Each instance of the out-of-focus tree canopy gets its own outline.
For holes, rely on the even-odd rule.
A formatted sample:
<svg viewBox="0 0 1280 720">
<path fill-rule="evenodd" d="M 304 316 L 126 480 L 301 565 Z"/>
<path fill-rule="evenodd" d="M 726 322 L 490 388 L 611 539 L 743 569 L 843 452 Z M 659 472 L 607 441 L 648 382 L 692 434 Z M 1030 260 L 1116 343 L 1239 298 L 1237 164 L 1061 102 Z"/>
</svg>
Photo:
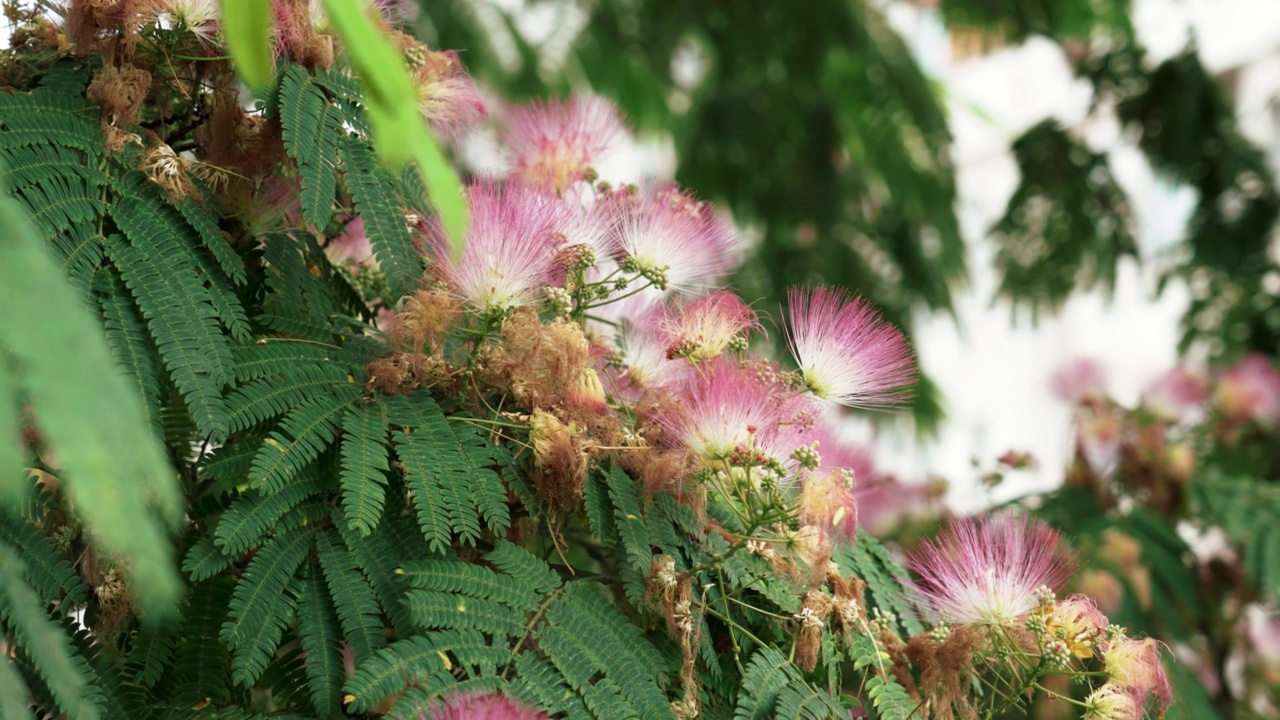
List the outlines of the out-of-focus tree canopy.
<svg viewBox="0 0 1280 720">
<path fill-rule="evenodd" d="M 906 326 L 913 310 L 950 312 L 953 293 L 966 278 L 965 253 L 955 214 L 955 178 L 949 155 L 950 137 L 942 98 L 876 4 L 865 0 L 736 1 L 732 3 L 617 0 L 530 3 L 532 10 L 552 16 L 550 33 L 532 42 L 498 3 L 442 0 L 423 4 L 420 29 L 430 42 L 465 49 L 464 61 L 477 76 L 511 99 L 588 89 L 614 98 L 639 128 L 670 131 L 680 160 L 678 180 L 703 196 L 724 204 L 764 238 L 736 281 L 745 295 L 765 297 L 774 308 L 784 288 L 792 283 L 830 282 L 851 286 L 874 300 L 892 320 Z M 992 47 L 1044 34 L 1061 44 L 1080 77 L 1093 83 L 1095 108 L 1113 107 L 1160 174 L 1195 187 L 1200 201 L 1187 230 L 1185 251 L 1161 267 L 1190 281 L 1195 299 L 1185 321 L 1184 349 L 1199 341 L 1214 358 L 1229 358 L 1251 349 L 1274 354 L 1280 307 L 1262 288 L 1264 277 L 1275 269 L 1266 252 L 1278 209 L 1275 189 L 1261 153 L 1238 134 L 1227 89 L 1202 67 L 1193 49 L 1152 69 L 1146 64 L 1129 20 L 1129 2 L 945 0 L 940 7 L 955 42 Z M 1112 178 L 1105 154 L 1089 151 L 1068 129 L 1041 123 L 1012 144 L 1024 176 L 1003 217 L 992 229 L 1001 297 L 1036 313 L 1056 310 L 1074 291 L 1112 286 L 1120 257 L 1138 255 L 1127 198 Z M 926 424 L 940 417 L 935 395 L 925 382 L 915 416 Z"/>
</svg>

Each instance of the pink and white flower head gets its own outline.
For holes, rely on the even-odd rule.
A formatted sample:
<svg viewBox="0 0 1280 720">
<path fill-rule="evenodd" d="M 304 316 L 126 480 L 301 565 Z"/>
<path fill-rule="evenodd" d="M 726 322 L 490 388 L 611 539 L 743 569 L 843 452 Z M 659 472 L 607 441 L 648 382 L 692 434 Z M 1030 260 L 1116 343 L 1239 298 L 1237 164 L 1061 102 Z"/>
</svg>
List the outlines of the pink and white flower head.
<svg viewBox="0 0 1280 720">
<path fill-rule="evenodd" d="M 1056 591 L 1068 576 L 1070 562 L 1059 533 L 1040 520 L 1017 514 L 999 514 L 954 521 L 935 539 L 926 540 L 910 556 L 910 567 L 920 577 L 914 586 L 925 605 L 937 618 L 955 624 L 1006 625 L 1039 606 L 1038 591 L 1044 586 Z"/>
<path fill-rule="evenodd" d="M 505 140 L 514 153 L 514 178 L 524 185 L 546 192 L 561 193 L 580 180 L 593 180 L 594 166 L 625 132 L 622 117 L 612 102 L 597 96 L 576 96 L 565 100 L 537 101 L 514 109 L 510 112 Z"/>
<path fill-rule="evenodd" d="M 1077 593 L 1055 603 L 1046 620 L 1046 626 L 1049 634 L 1062 640 L 1074 656 L 1082 659 L 1093 657 L 1095 648 L 1102 638 L 1109 623 L 1108 619 L 1088 596 Z"/>
<path fill-rule="evenodd" d="M 1180 367 L 1175 367 L 1166 372 L 1148 387 L 1142 398 L 1143 405 L 1153 414 L 1164 421 L 1175 422 L 1182 420 L 1193 410 L 1207 400 L 1207 387 L 1205 378 L 1201 375 Z"/>
<path fill-rule="evenodd" d="M 1085 701 L 1087 708 L 1081 720 L 1141 720 L 1144 714 L 1141 706 L 1127 690 L 1112 683 L 1107 683 L 1093 692 Z"/>
<path fill-rule="evenodd" d="M 671 437 L 696 456 L 709 462 L 739 459 L 757 464 L 773 461 L 784 467 L 795 463 L 790 457 L 801 443 L 802 426 L 796 420 L 798 408 L 778 391 L 776 384 L 761 375 L 756 368 L 739 365 L 725 358 L 711 363 L 689 377 L 678 393 L 682 403 L 662 420 Z"/>
<path fill-rule="evenodd" d="M 658 389 L 675 385 L 686 379 L 692 368 L 682 360 L 669 358 L 667 337 L 662 325 L 668 316 L 668 309 L 660 304 L 651 307 L 634 319 L 624 319 L 618 339 L 625 369 L 624 376 L 630 386 L 638 390 Z"/>
<path fill-rule="evenodd" d="M 490 113 L 476 85 L 465 69 L 455 51 L 442 51 L 426 50 L 418 64 L 411 63 L 412 76 L 417 88 L 419 110 L 435 132 L 449 140 L 456 141 Z"/>
<path fill-rule="evenodd" d="M 359 217 L 355 217 L 346 223 L 341 235 L 329 241 L 325 248 L 325 253 L 332 264 L 339 265 L 348 265 L 377 267 L 377 261 L 372 249 L 371 242 L 365 231 L 363 219 Z"/>
<path fill-rule="evenodd" d="M 1215 392 L 1215 403 L 1226 416 L 1237 421 L 1252 420 L 1261 424 L 1271 425 L 1280 422 L 1280 372 L 1273 368 L 1268 358 L 1260 354 L 1254 353 L 1246 356 L 1222 377 Z"/>
<path fill-rule="evenodd" d="M 588 186 L 578 185 L 562 194 L 562 200 L 567 209 L 556 231 L 562 236 L 562 248 L 572 255 L 583 251 L 584 265 L 593 266 L 616 255 L 616 229 L 624 208 L 617 202 L 599 202 Z"/>
<path fill-rule="evenodd" d="M 467 305 L 482 313 L 500 312 L 533 303 L 559 270 L 559 238 L 553 231 L 562 207 L 551 203 L 545 198 L 518 186 L 484 182 L 471 185 L 468 190 L 471 212 L 471 224 L 460 260 L 452 261 L 449 240 L 438 223 L 431 224 L 429 241 L 434 250 L 436 272 Z"/>
<path fill-rule="evenodd" d="M 817 397 L 836 404 L 857 407 L 871 407 L 888 405 L 905 399 L 914 371 L 910 351 L 902 334 L 890 324 L 883 322 L 869 304 L 836 288 L 822 286 L 815 288 L 792 288 L 788 294 L 789 315 L 788 342 L 807 388 Z"/>
<path fill-rule="evenodd" d="M 144 25 L 153 24 L 172 29 L 184 28 L 190 32 L 206 46 L 212 45 L 220 28 L 221 16 L 219 0 L 145 0 L 138 9 L 140 19 Z"/>
<path fill-rule="evenodd" d="M 669 306 L 660 323 L 660 328 L 667 343 L 666 356 L 671 359 L 684 358 L 694 363 L 705 362 L 720 356 L 733 344 L 738 343 L 745 349 L 746 336 L 751 330 L 760 328 L 755 312 L 734 293 L 721 290 L 690 301 Z"/>
<path fill-rule="evenodd" d="M 1076 358 L 1069 361 L 1052 374 L 1050 381 L 1050 387 L 1056 397 L 1065 402 L 1075 404 L 1087 399 L 1100 399 L 1106 396 L 1106 382 L 1104 373 L 1097 361 L 1087 358 Z"/>
<path fill-rule="evenodd" d="M 446 698 L 442 703 L 434 706 L 429 715 L 419 714 L 420 720 L 549 720 L 549 716 L 541 711 L 527 707 L 501 694 L 495 693 L 486 694 L 455 694 Z"/>
<path fill-rule="evenodd" d="M 736 239 L 731 225 L 709 205 L 681 191 L 673 183 L 659 183 L 642 189 L 620 221 L 618 228 L 618 244 L 623 256 L 623 268 L 639 273 L 657 288 L 669 293 L 694 294 L 704 291 L 733 269 L 737 262 Z M 628 195 L 615 196 L 609 200 L 615 202 L 628 199 L 629 191 L 622 191 Z"/>
<path fill-rule="evenodd" d="M 1103 653 L 1104 665 L 1112 683 L 1129 691 L 1140 706 L 1144 706 L 1150 698 L 1161 712 L 1172 703 L 1173 695 L 1170 683 L 1161 661 L 1164 645 L 1157 640 L 1146 638 L 1139 640 L 1121 636 L 1109 642 Z"/>
<path fill-rule="evenodd" d="M 820 527 L 831 537 L 842 542 L 851 543 L 855 542 L 858 523 L 858 505 L 853 489 L 853 476 L 850 471 L 838 469 L 824 469 L 805 474 L 801 486 L 798 509 L 801 523 Z"/>
</svg>

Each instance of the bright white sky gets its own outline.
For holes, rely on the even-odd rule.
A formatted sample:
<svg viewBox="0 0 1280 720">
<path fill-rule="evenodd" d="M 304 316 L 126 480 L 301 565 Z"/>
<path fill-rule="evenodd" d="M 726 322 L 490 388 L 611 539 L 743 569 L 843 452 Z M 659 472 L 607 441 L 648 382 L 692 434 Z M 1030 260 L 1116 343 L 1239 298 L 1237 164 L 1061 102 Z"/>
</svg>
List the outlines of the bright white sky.
<svg viewBox="0 0 1280 720">
<path fill-rule="evenodd" d="M 977 59 L 950 60 L 949 42 L 936 16 L 897 2 L 889 8 L 891 21 L 916 49 L 924 64 L 944 84 L 956 145 L 960 222 L 970 246 L 972 285 L 959 300 L 959 326 L 945 318 L 921 318 L 917 324 L 918 351 L 924 366 L 946 393 L 950 418 L 939 440 L 922 446 L 900 433 L 875 441 L 883 464 L 911 478 L 937 473 L 953 481 L 949 500 L 958 509 L 974 509 L 991 501 L 1057 485 L 1072 447 L 1067 410 L 1048 393 L 1047 378 L 1058 365 L 1071 357 L 1090 356 L 1102 361 L 1118 399 L 1132 403 L 1146 383 L 1175 362 L 1176 325 L 1189 298 L 1184 287 L 1176 286 L 1154 299 L 1154 254 L 1178 241 L 1196 198 L 1191 189 L 1174 187 L 1155 177 L 1141 152 L 1123 140 L 1113 117 L 1085 119 L 1091 92 L 1088 84 L 1074 79 L 1058 46 L 1042 38 Z M 1133 202 L 1145 266 L 1124 265 L 1113 302 L 1095 294 L 1074 297 L 1059 316 L 1035 327 L 1010 327 L 1008 306 L 991 304 L 996 282 L 990 261 L 993 249 L 984 232 L 999 218 L 1019 179 L 1008 146 L 1018 134 L 1049 116 L 1074 129 L 1095 150 L 1108 152 L 1112 168 Z M 1243 129 L 1266 149 L 1276 145 L 1277 121 L 1266 109 L 1280 91 L 1280 3 L 1275 0 L 1135 0 L 1135 24 L 1155 63 L 1179 53 L 1193 33 L 1204 62 L 1214 72 L 1243 67 L 1238 103 Z M 1007 449 L 1029 450 L 1040 460 L 1041 470 L 1015 478 L 991 498 L 980 489 L 970 459 L 977 458 L 986 469 Z"/>
</svg>

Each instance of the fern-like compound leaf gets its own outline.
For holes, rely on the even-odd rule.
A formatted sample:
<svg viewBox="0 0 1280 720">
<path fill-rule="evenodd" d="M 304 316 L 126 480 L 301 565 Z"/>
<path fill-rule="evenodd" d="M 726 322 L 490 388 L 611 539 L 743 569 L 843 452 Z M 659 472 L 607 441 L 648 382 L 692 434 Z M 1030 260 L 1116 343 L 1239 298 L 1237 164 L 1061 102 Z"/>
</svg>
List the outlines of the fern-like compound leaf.
<svg viewBox="0 0 1280 720">
<path fill-rule="evenodd" d="M 214 544 L 222 553 L 234 558 L 259 545 L 264 537 L 277 525 L 283 516 L 303 501 L 323 490 L 317 472 L 300 472 L 296 481 L 289 484 L 277 493 L 267 494 L 255 489 L 249 489 L 235 499 L 214 528 Z"/>
<path fill-rule="evenodd" d="M 185 399 L 190 413 L 202 434 L 217 439 L 224 438 L 228 432 L 228 417 L 221 395 L 223 386 L 230 380 L 230 353 L 228 339 L 221 333 L 213 307 L 188 293 L 189 287 L 176 281 L 170 272 L 183 272 L 181 268 L 169 268 L 151 257 L 157 246 L 143 229 L 138 229 L 134 246 L 114 237 L 108 246 L 110 255 L 148 323 L 159 354 L 175 384 Z M 134 208 L 144 213 L 135 201 Z"/>
<path fill-rule="evenodd" d="M 150 424 L 157 430 L 161 429 L 160 406 L 161 383 L 160 362 L 147 329 L 146 323 L 117 273 L 113 269 L 104 274 L 109 278 L 109 292 L 99 295 L 99 301 L 102 308 L 105 333 L 108 344 L 119 367 L 124 370 L 132 386 L 142 401 Z"/>
<path fill-rule="evenodd" d="M 350 525 L 363 535 L 369 534 L 377 526 L 385 504 L 385 492 L 389 470 L 388 425 L 385 408 L 379 404 L 358 406 L 348 409 L 343 422 L 344 434 L 341 447 L 342 469 L 340 476 L 342 491 L 342 510 Z"/>
<path fill-rule="evenodd" d="M 343 636 L 336 614 L 318 567 L 313 566 L 310 573 L 301 582 L 301 592 L 298 604 L 298 630 L 305 659 L 305 670 L 312 703 L 320 718 L 333 718 L 342 716 L 341 688 L 345 673 L 340 648 Z"/>
<path fill-rule="evenodd" d="M 231 600 L 229 618 L 223 625 L 220 635 L 221 640 L 232 653 L 232 678 L 237 685 L 251 687 L 262 674 L 279 644 L 283 631 L 292 617 L 297 595 L 289 590 L 295 583 L 294 575 L 313 547 L 314 534 L 310 528 L 302 527 L 272 539 L 258 553 L 242 575 Z"/>
<path fill-rule="evenodd" d="M 483 646 L 487 644 L 481 634 L 472 631 L 458 632 L 448 631 L 410 637 L 393 643 L 362 664 L 344 686 L 344 692 L 351 697 L 347 712 L 368 712 L 410 685 L 429 682 L 434 676 L 447 675 L 455 667 L 450 652 L 467 645 Z"/>
<path fill-rule="evenodd" d="M 178 633 L 180 624 L 174 622 L 141 627 L 132 638 L 132 646 L 127 657 L 126 664 L 138 684 L 144 687 L 152 687 L 159 681 L 165 669 L 170 663 L 179 640 Z"/>
<path fill-rule="evenodd" d="M 46 536 L 35 526 L 23 519 L 0 512 L 0 548 L 7 544 L 22 560 L 21 567 L 26 580 L 39 596 L 44 605 L 64 598 L 67 605 L 80 605 L 86 601 L 89 591 L 79 574 L 61 555 Z"/>
<path fill-rule="evenodd" d="M 65 634 L 46 613 L 38 596 L 25 581 L 21 562 L 11 549 L 0 545 L 0 616 L 11 629 L 35 670 L 53 695 L 60 710 L 71 720 L 99 720 L 102 710 L 100 697 L 94 691 L 94 679 L 81 658 L 78 662 L 73 648 Z"/>
<path fill-rule="evenodd" d="M 303 467 L 317 458 L 333 441 L 339 432 L 340 421 L 358 390 L 352 385 L 338 387 L 332 395 L 315 399 L 299 405 L 288 412 L 277 429 L 268 436 L 255 456 L 249 476 L 252 484 L 269 494 L 279 492 L 296 477 Z"/>
<path fill-rule="evenodd" d="M 342 390 L 349 399 L 355 396 L 353 378 L 348 369 L 338 363 L 298 363 L 284 371 L 252 380 L 238 388 L 227 397 L 226 404 L 229 411 L 228 421 L 231 431 L 237 432 L 254 427 L 313 400 L 324 397 L 335 390 Z"/>
<path fill-rule="evenodd" d="M 343 637 L 352 648 L 357 664 L 386 645 L 386 637 L 375 592 L 361 572 L 355 559 L 341 541 L 330 533 L 317 534 L 317 552 L 326 585 L 341 625 Z"/>
<path fill-rule="evenodd" d="M 405 213 L 398 201 L 393 180 L 377 159 L 373 151 L 365 141 L 348 136 L 342 140 L 341 151 L 345 184 L 355 203 L 356 212 L 364 220 L 364 227 L 380 266 L 386 276 L 393 297 L 383 299 L 391 303 L 411 292 L 418 286 L 423 270 L 419 252 L 414 248 L 406 221 Z"/>
<path fill-rule="evenodd" d="M 336 188 L 336 168 L 338 156 L 338 139 L 344 134 L 323 92 L 312 80 L 308 72 L 300 65 L 290 65 L 280 82 L 279 105 L 284 144 L 288 154 L 297 163 L 301 178 L 301 200 L 304 220 L 314 228 L 323 230 L 328 223 Z"/>
</svg>

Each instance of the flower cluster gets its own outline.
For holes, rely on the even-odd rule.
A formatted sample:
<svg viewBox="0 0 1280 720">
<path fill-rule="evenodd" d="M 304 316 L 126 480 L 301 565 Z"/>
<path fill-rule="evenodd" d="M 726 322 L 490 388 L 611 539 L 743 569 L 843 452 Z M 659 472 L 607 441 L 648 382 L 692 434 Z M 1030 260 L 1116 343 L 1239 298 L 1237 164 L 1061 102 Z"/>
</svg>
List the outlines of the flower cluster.
<svg viewBox="0 0 1280 720">
<path fill-rule="evenodd" d="M 1054 376 L 1053 385 L 1060 397 L 1072 403 L 1076 426 L 1076 461 L 1067 482 L 1088 487 L 1115 503 L 1122 494 L 1137 497 L 1154 509 L 1167 512 L 1181 506 L 1187 484 L 1196 469 L 1196 438 L 1226 447 L 1238 446 L 1244 437 L 1266 435 L 1280 425 L 1280 374 L 1263 355 L 1249 354 L 1224 371 L 1215 374 L 1176 366 L 1155 379 L 1145 390 L 1137 407 L 1129 409 L 1109 399 L 1100 368 L 1091 360 L 1076 360 Z"/>
<path fill-rule="evenodd" d="M 911 555 L 911 566 L 918 577 L 915 588 L 924 612 L 939 621 L 931 634 L 913 639 L 909 651 L 924 666 L 949 658 L 954 672 L 957 650 L 964 664 L 975 663 L 985 653 L 1004 658 L 1003 672 L 1017 678 L 1035 678 L 1048 673 L 1060 673 L 1086 679 L 1093 673 L 1107 677 L 1084 701 L 1085 717 L 1094 720 L 1139 720 L 1150 708 L 1160 715 L 1173 702 L 1172 691 L 1162 663 L 1163 646 L 1152 638 L 1131 639 L 1104 614 L 1087 595 L 1075 594 L 1059 599 L 1057 593 L 1065 581 L 1072 562 L 1059 534 L 1040 520 L 1017 514 L 1001 514 L 953 522 L 936 540 L 927 540 Z M 1101 661 L 1101 671 L 1091 671 L 1084 663 Z M 959 689 L 945 684 L 943 694 L 950 692 L 952 702 Z"/>
<path fill-rule="evenodd" d="M 835 408 L 888 406 L 904 398 L 913 373 L 911 354 L 900 332 L 882 320 L 866 302 L 831 287 L 795 288 L 789 296 L 787 335 L 797 371 L 751 349 L 753 336 L 764 331 L 758 312 L 718 285 L 737 263 L 738 246 L 733 227 L 716 209 L 668 181 L 618 187 L 600 181 L 593 167 L 623 130 L 616 111 L 599 98 L 574 98 L 561 103 L 535 104 L 508 112 L 508 142 L 517 161 L 509 178 L 477 180 L 467 188 L 473 218 L 460 256 L 455 257 L 441 228 L 431 220 L 413 228 L 429 266 L 424 289 L 398 306 L 392 337 L 397 354 L 371 367 L 371 386 L 388 393 L 425 386 L 504 388 L 512 394 L 529 426 L 544 504 L 555 508 L 580 499 L 583 474 L 592 454 L 621 454 L 620 462 L 644 478 L 650 489 L 664 487 L 729 503 L 744 533 L 767 526 L 780 547 L 807 547 L 807 557 L 820 567 L 831 542 L 852 541 L 857 524 L 856 475 L 866 463 L 843 462 L 859 453 L 837 439 Z M 796 543 L 797 521 L 805 528 L 807 541 Z"/>
</svg>

